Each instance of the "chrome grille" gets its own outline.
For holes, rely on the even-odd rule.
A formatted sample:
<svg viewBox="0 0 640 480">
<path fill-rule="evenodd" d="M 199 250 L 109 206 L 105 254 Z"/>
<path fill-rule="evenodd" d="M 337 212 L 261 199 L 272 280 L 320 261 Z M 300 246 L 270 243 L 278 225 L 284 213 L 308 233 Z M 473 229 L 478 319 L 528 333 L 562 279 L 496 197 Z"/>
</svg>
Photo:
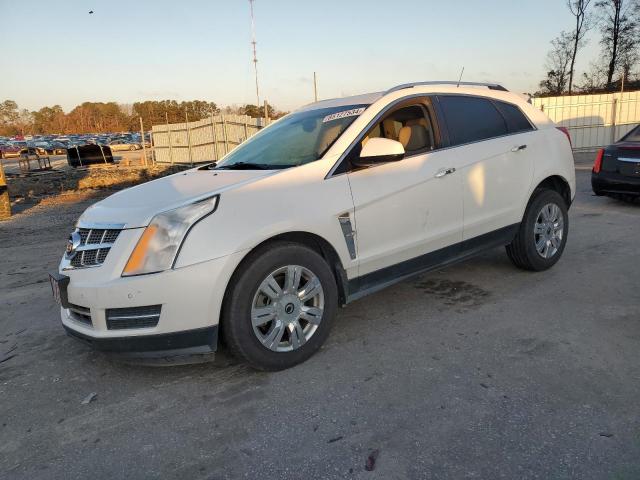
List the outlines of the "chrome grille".
<svg viewBox="0 0 640 480">
<path fill-rule="evenodd" d="M 65 255 L 66 260 L 71 268 L 92 267 L 102 265 L 105 261 L 110 250 L 120 233 L 122 229 L 88 228 L 79 228 L 75 231 L 80 235 L 80 246 L 70 254 Z"/>
<path fill-rule="evenodd" d="M 105 231 L 103 230 L 89 230 L 86 242 L 86 244 L 96 244 L 101 243 L 102 236 L 103 236 Z"/>
</svg>

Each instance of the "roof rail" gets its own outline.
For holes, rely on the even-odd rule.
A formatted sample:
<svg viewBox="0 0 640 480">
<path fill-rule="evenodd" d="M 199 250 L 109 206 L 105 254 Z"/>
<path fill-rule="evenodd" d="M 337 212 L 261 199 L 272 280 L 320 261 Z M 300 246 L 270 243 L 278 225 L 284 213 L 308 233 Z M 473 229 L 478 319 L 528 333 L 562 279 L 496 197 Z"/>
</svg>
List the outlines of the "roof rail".
<svg viewBox="0 0 640 480">
<path fill-rule="evenodd" d="M 404 89 L 411 88 L 418 86 L 429 85 L 436 85 L 477 86 L 486 87 L 493 90 L 508 91 L 506 88 L 499 84 L 494 83 L 455 81 L 424 81 L 422 82 L 417 82 L 402 84 L 393 87 L 386 91 L 385 94 L 389 94 L 389 93 Z"/>
</svg>

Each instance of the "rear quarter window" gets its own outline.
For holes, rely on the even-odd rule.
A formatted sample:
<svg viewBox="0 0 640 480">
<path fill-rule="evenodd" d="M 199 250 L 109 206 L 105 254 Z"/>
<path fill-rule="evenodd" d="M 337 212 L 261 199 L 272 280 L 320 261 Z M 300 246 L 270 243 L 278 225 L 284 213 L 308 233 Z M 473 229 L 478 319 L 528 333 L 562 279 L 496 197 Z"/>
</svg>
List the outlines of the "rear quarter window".
<svg viewBox="0 0 640 480">
<path fill-rule="evenodd" d="M 508 131 L 507 124 L 503 116 L 489 99 L 469 96 L 447 95 L 438 97 L 449 133 L 452 146 L 469 143 L 506 135 Z"/>
<path fill-rule="evenodd" d="M 640 125 L 633 129 L 621 139 L 621 141 L 636 142 L 640 142 Z"/>
<path fill-rule="evenodd" d="M 509 133 L 518 133 L 533 130 L 533 127 L 530 122 L 519 107 L 505 102 L 498 101 L 494 101 L 494 104 L 506 121 Z"/>
</svg>

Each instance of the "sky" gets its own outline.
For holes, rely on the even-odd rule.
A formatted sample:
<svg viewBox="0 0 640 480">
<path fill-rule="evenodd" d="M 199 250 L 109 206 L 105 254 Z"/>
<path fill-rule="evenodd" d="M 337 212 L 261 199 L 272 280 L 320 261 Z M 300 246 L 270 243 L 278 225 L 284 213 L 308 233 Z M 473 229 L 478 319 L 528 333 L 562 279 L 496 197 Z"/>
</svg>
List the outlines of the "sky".
<svg viewBox="0 0 640 480">
<path fill-rule="evenodd" d="M 551 40 L 563 30 L 571 30 L 573 18 L 562 0 L 340 0 L 305 1 L 282 0 L 255 0 L 255 22 L 261 99 L 266 99 L 279 110 L 292 110 L 313 100 L 313 71 L 317 72 L 319 99 L 383 90 L 400 83 L 428 80 L 456 80 L 464 66 L 464 81 L 498 81 L 511 91 L 534 92 L 545 73 L 544 62 Z M 0 100 L 14 99 L 21 108 L 38 109 L 46 105 L 60 104 L 66 111 L 85 101 L 114 101 L 127 104 L 137 101 L 166 99 L 215 101 L 219 106 L 257 102 L 251 50 L 251 27 L 248 0 L 171 1 L 69 0 L 0 0 L 0 72 Z M 578 60 L 578 72 L 585 70 L 600 52 L 593 32 Z"/>
</svg>

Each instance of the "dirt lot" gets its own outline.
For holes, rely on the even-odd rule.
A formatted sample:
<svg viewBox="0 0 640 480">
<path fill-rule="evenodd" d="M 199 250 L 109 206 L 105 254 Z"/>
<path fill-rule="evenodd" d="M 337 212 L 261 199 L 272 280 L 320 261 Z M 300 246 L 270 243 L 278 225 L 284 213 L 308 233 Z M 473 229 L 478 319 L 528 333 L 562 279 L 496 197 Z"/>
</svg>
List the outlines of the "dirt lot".
<svg viewBox="0 0 640 480">
<path fill-rule="evenodd" d="M 640 479 L 640 213 L 640 206 L 591 196 L 587 168 L 578 171 L 579 193 L 570 213 L 570 237 L 563 259 L 549 272 L 533 274 L 513 269 L 501 248 L 470 261 L 393 287 L 343 308 L 326 346 L 306 364 L 280 373 L 256 373 L 241 365 L 219 366 L 203 365 L 162 368 L 121 365 L 64 335 L 45 274 L 55 269 L 74 221 L 90 201 L 39 204 L 0 224 L 0 478 L 9 479 L 142 478 L 219 479 L 251 478 Z M 82 402 L 91 393 L 97 394 L 89 404 Z"/>
<path fill-rule="evenodd" d="M 117 162 L 125 162 L 129 161 L 138 163 L 143 161 L 142 150 L 138 150 L 134 151 L 122 151 L 114 153 L 114 160 Z M 60 170 L 64 171 L 73 169 L 68 164 L 66 155 L 49 155 L 51 167 L 55 170 Z M 19 160 L 17 157 L 3 158 L 1 160 L 7 174 L 17 174 L 21 173 L 19 165 Z M 32 168 L 36 168 L 37 164 L 33 162 L 31 163 Z M 149 160 L 151 154 L 149 150 L 148 156 Z"/>
</svg>

